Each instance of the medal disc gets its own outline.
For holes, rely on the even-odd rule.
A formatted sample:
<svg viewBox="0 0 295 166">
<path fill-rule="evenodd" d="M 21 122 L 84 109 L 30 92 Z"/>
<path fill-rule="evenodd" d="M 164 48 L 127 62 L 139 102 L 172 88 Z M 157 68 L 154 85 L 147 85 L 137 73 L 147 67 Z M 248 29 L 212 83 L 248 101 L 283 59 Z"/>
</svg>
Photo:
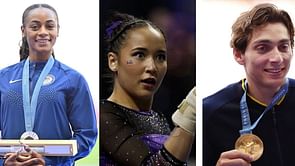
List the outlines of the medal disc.
<svg viewBox="0 0 295 166">
<path fill-rule="evenodd" d="M 38 140 L 39 138 L 37 134 L 35 132 L 31 131 L 27 131 L 22 134 L 20 139 L 27 140 Z"/>
<path fill-rule="evenodd" d="M 254 158 L 254 162 L 255 161 L 260 158 L 263 152 L 263 148 L 264 149 L 262 140 L 257 136 L 253 134 L 242 134 L 237 140 L 235 143 L 235 149 L 239 150 L 240 151 L 246 153 L 250 155 Z"/>
</svg>

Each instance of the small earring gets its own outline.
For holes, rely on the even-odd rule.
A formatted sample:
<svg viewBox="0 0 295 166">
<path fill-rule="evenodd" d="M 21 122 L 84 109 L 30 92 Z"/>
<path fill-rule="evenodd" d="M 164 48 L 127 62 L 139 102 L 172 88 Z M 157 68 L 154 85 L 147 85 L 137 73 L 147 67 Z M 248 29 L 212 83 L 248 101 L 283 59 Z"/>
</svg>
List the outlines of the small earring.
<svg viewBox="0 0 295 166">
<path fill-rule="evenodd" d="M 115 71 L 113 72 L 117 71 L 117 67 L 115 65 L 113 68 L 112 66 L 112 71 Z"/>
<path fill-rule="evenodd" d="M 110 70 L 114 72 L 117 71 L 117 67 L 116 62 L 112 62 L 110 66 L 109 65 Z"/>
<path fill-rule="evenodd" d="M 22 39 L 18 42 L 18 46 L 21 47 L 22 46 L 23 40 Z"/>
</svg>

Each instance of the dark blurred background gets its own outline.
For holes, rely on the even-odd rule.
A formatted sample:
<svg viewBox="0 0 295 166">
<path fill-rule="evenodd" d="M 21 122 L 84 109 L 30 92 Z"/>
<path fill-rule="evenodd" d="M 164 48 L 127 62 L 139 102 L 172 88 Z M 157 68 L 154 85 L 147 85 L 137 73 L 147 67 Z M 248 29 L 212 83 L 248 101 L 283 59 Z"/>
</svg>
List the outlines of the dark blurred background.
<svg viewBox="0 0 295 166">
<path fill-rule="evenodd" d="M 164 113 L 169 121 L 171 128 L 173 127 L 171 116 L 178 106 L 188 93 L 196 84 L 196 51 L 195 47 L 196 35 L 196 4 L 195 0 L 145 0 L 147 1 L 139 0 L 100 0 L 100 99 L 106 99 L 110 94 L 109 90 L 111 85 L 102 77 L 107 68 L 105 48 L 103 41 L 104 25 L 107 15 L 110 10 L 131 14 L 139 18 L 147 19 L 151 21 L 161 28 L 164 32 L 167 40 L 168 64 L 168 68 L 167 73 L 159 89 L 154 98 L 153 109 Z M 191 156 L 191 160 L 189 165 L 194 165 L 195 153 L 195 145 L 193 145 Z"/>
</svg>

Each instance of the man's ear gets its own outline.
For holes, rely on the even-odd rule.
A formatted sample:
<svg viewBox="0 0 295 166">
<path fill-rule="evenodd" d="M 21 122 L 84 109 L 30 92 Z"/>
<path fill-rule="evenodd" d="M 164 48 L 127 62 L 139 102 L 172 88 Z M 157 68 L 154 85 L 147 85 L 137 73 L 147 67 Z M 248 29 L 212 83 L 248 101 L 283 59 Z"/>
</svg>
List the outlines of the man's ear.
<svg viewBox="0 0 295 166">
<path fill-rule="evenodd" d="M 241 65 L 244 65 L 245 63 L 245 57 L 241 52 L 234 48 L 233 50 L 233 54 L 236 61 L 237 62 Z"/>
<path fill-rule="evenodd" d="M 108 55 L 108 65 L 111 71 L 116 72 L 118 69 L 118 56 L 117 54 L 113 52 L 109 52 Z"/>
</svg>

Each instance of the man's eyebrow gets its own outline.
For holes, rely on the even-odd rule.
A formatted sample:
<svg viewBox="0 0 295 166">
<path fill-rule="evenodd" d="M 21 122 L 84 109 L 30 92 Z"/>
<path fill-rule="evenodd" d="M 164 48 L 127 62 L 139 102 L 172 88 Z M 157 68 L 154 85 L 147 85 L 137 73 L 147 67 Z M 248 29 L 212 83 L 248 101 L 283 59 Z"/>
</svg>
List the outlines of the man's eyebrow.
<svg viewBox="0 0 295 166">
<path fill-rule="evenodd" d="M 283 43 L 287 43 L 292 41 L 289 39 L 283 39 L 278 42 Z"/>
<path fill-rule="evenodd" d="M 258 40 L 253 42 L 253 44 L 266 43 L 272 43 L 271 40 L 265 39 L 261 40 Z"/>
<path fill-rule="evenodd" d="M 273 41 L 266 39 L 262 39 L 264 40 L 258 40 L 253 42 L 253 44 L 258 44 L 263 43 L 268 44 L 269 43 L 273 43 Z M 286 43 L 290 42 L 290 39 L 281 39 L 283 40 L 279 40 L 278 43 Z"/>
</svg>

